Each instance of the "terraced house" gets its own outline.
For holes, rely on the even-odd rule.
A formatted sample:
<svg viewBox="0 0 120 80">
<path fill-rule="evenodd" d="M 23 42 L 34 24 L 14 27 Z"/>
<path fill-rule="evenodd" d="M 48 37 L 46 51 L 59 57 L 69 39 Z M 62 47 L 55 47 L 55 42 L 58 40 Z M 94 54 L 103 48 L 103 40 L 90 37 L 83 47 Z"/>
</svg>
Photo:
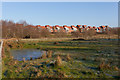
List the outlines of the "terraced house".
<svg viewBox="0 0 120 80">
<path fill-rule="evenodd" d="M 53 26 L 47 25 L 44 26 L 38 25 L 36 26 L 28 26 L 30 27 L 42 29 L 46 29 L 50 31 L 48 32 L 57 32 L 62 31 L 68 33 L 70 33 L 76 31 L 80 31 L 81 33 L 86 31 L 87 30 L 94 29 L 95 31 L 96 32 L 101 33 L 106 31 L 110 29 L 110 27 L 108 25 L 104 26 L 98 26 L 100 27 L 92 26 L 94 27 L 85 25 L 79 25 L 75 26 L 73 25 L 69 26 L 65 25 L 61 26 L 57 25 Z"/>
<path fill-rule="evenodd" d="M 78 31 L 82 33 L 88 30 L 92 29 L 96 32 L 98 33 L 102 33 L 110 30 L 110 27 L 108 25 L 104 26 L 98 26 L 100 27 L 92 26 L 82 25 L 78 25 L 74 26 L 74 25 L 69 26 L 65 25 L 61 26 L 57 25 L 53 26 L 47 25 L 43 26 L 39 25 L 33 26 L 35 25 L 26 25 L 20 24 L 16 24 L 16 26 L 22 27 L 23 26 L 27 28 L 41 29 L 47 29 L 48 31 L 54 33 L 52 32 L 57 32 L 62 31 L 68 33 L 69 33 L 73 32 Z"/>
</svg>

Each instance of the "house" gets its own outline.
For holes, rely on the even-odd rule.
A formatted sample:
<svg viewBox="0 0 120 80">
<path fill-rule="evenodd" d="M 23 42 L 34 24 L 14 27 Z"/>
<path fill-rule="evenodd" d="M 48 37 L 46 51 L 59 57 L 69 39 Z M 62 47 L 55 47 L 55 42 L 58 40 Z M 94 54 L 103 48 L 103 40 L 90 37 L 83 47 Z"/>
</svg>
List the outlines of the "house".
<svg viewBox="0 0 120 80">
<path fill-rule="evenodd" d="M 43 26 L 39 25 L 35 26 L 31 25 L 27 25 L 27 26 L 24 27 L 30 27 L 38 29 L 48 29 L 49 32 L 58 32 L 62 30 L 64 32 L 70 33 L 74 31 L 78 31 L 77 30 L 81 32 L 84 32 L 86 30 L 94 29 L 96 33 L 97 32 L 101 32 L 109 30 L 109 26 L 108 25 L 104 26 L 94 27 L 96 26 L 90 27 L 92 26 L 82 25 L 73 26 L 75 25 L 68 26 L 66 25 L 61 26 L 57 25 L 53 26 L 47 25 Z M 24 26 L 21 24 L 15 24 L 18 26 Z"/>
<path fill-rule="evenodd" d="M 72 30 L 70 26 L 64 25 L 63 27 L 66 33 L 67 32 L 71 32 Z"/>
<path fill-rule="evenodd" d="M 75 31 L 79 30 L 76 28 L 78 27 L 76 27 L 73 25 L 71 25 L 72 32 Z"/>
</svg>

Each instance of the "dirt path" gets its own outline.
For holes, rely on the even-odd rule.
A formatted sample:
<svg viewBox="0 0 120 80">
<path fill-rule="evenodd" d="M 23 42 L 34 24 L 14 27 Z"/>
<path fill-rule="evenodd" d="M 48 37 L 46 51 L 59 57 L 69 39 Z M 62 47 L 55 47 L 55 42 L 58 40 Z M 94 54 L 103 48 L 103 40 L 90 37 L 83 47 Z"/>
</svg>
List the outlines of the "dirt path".
<svg viewBox="0 0 120 80">
<path fill-rule="evenodd" d="M 0 58 L 1 56 L 3 44 L 3 40 L 1 40 L 0 44 L 1 42 L 0 47 Z"/>
<path fill-rule="evenodd" d="M 2 79 L 2 57 L 1 57 L 3 44 L 3 40 L 1 40 L 0 45 L 0 79 Z"/>
</svg>

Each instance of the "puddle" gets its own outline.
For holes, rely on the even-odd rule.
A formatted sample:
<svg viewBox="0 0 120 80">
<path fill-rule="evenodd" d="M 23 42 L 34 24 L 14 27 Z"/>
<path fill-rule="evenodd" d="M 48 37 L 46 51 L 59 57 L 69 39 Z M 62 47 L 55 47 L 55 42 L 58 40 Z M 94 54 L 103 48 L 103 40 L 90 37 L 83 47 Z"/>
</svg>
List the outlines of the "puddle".
<svg viewBox="0 0 120 80">
<path fill-rule="evenodd" d="M 13 56 L 13 58 L 19 61 L 20 61 L 24 60 L 22 59 L 25 58 L 25 60 L 30 60 L 31 58 L 34 59 L 41 57 L 43 53 L 48 53 L 45 51 L 34 49 L 23 49 L 21 50 L 11 50 L 11 56 Z"/>
</svg>

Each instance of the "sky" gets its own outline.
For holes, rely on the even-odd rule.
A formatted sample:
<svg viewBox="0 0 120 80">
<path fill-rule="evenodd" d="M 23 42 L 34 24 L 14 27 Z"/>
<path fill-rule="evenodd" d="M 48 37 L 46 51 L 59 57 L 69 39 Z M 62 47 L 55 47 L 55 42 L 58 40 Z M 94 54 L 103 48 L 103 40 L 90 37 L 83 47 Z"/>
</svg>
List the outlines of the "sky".
<svg viewBox="0 0 120 80">
<path fill-rule="evenodd" d="M 116 2 L 3 2 L 2 5 L 2 19 L 5 20 L 11 20 L 15 22 L 17 22 L 21 20 L 25 20 L 26 21 L 30 24 L 37 25 L 52 25 L 50 26 L 57 25 L 78 25 L 78 24 L 82 25 L 97 26 L 104 25 L 108 25 L 112 27 L 117 27 L 118 25 L 118 3 Z"/>
</svg>

